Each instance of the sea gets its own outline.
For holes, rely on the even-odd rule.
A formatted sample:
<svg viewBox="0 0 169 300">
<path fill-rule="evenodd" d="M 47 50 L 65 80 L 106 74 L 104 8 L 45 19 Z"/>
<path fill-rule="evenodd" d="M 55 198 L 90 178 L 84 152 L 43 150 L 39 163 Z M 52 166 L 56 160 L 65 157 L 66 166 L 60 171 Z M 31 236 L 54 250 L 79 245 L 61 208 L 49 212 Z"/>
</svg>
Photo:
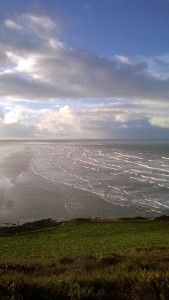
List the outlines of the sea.
<svg viewBox="0 0 169 300">
<path fill-rule="evenodd" d="M 22 223 L 49 218 L 60 221 L 76 218 L 115 218 L 138 217 L 154 218 L 164 215 L 169 215 L 169 141 L 103 140 L 74 140 L 56 141 L 52 140 L 30 141 L 23 141 L 0 141 L 0 224 L 13 224 Z"/>
</svg>

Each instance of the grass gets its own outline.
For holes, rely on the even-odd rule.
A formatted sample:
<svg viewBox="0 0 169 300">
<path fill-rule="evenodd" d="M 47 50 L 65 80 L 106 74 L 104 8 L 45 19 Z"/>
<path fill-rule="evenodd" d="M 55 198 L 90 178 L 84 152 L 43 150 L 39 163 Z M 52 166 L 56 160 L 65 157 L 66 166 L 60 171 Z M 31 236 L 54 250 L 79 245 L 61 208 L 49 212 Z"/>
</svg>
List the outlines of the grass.
<svg viewBox="0 0 169 300">
<path fill-rule="evenodd" d="M 158 299 L 165 300 L 169 299 L 169 237 L 168 232 L 169 224 L 168 220 L 157 220 L 153 221 L 143 220 L 119 220 L 115 221 L 109 220 L 86 220 L 80 219 L 57 224 L 53 222 L 45 226 L 37 223 L 32 227 L 32 233 L 29 229 L 29 226 L 12 228 L 0 229 L 0 299 L 4 300 L 9 299 L 17 300 L 22 299 L 122 299 L 131 299 L 135 300 L 140 299 Z"/>
<path fill-rule="evenodd" d="M 74 257 L 85 254 L 89 255 L 96 254 L 109 253 L 117 251 L 131 251 L 139 249 L 145 249 L 145 251 L 151 251 L 155 249 L 169 248 L 168 221 L 113 221 L 98 221 L 92 222 L 66 222 L 57 227 L 48 228 L 38 231 L 23 233 L 17 233 L 14 235 L 0 237 L 0 259 L 19 259 L 32 259 L 57 259 L 64 256 Z"/>
</svg>

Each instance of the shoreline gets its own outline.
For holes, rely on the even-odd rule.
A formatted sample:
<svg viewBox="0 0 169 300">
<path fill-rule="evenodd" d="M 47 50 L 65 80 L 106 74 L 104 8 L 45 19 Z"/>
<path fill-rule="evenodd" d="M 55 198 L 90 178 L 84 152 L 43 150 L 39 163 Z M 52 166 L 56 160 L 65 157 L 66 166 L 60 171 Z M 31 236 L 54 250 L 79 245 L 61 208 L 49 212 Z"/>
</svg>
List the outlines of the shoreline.
<svg viewBox="0 0 169 300">
<path fill-rule="evenodd" d="M 77 147 L 74 143 L 71 147 L 59 145 L 56 147 L 52 145 L 34 147 L 30 142 L 12 146 L 4 144 L 1 150 L 2 154 L 10 154 L 0 162 L 1 171 L 0 174 L 1 187 L 0 192 L 0 226 L 4 225 L 21 224 L 47 218 L 51 218 L 60 221 L 78 218 L 101 218 L 114 219 L 141 216 L 149 219 L 164 215 L 168 215 L 169 208 L 168 203 L 168 184 L 169 180 L 168 169 L 169 164 L 168 155 L 168 147 L 161 150 L 156 153 L 153 146 L 143 149 L 140 146 L 128 148 L 120 146 L 116 148 L 96 145 L 94 146 L 89 145 Z M 16 152 L 16 149 L 21 150 Z"/>
<path fill-rule="evenodd" d="M 134 223 L 139 222 L 139 223 L 156 222 L 169 222 L 169 216 L 165 215 L 163 215 L 159 217 L 149 218 L 137 216 L 136 217 L 112 218 L 109 219 L 105 218 L 78 218 L 61 221 L 58 221 L 50 218 L 46 219 L 37 220 L 32 222 L 27 222 L 23 224 L 18 224 L 20 223 L 13 224 L 5 223 L 1 225 L 0 226 L 0 236 L 4 236 L 27 233 L 42 231 L 47 229 L 66 226 L 83 224 L 88 223 L 86 224 L 93 223 L 97 224 L 104 223 L 121 223 L 130 222 Z"/>
</svg>

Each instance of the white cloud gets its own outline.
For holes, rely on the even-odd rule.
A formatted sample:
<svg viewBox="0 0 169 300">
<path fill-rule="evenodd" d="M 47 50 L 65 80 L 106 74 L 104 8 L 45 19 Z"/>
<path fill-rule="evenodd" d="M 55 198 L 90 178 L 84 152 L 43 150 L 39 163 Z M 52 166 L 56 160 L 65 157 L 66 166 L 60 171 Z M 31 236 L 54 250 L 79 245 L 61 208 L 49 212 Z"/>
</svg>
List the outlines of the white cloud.
<svg viewBox="0 0 169 300">
<path fill-rule="evenodd" d="M 59 26 L 53 20 L 46 16 L 41 16 L 30 14 L 17 15 L 17 23 L 12 20 L 5 20 L 9 28 L 13 24 L 18 24 L 22 29 L 8 34 L 0 43 L 3 60 L 2 62 L 2 72 L 0 68 L 0 96 L 12 97 L 20 99 L 30 100 L 62 98 L 115 98 L 129 98 L 135 100 L 140 98 L 142 102 L 147 99 L 158 101 L 169 101 L 169 79 L 156 77 L 150 71 L 148 61 L 138 62 L 131 61 L 127 56 L 117 55 L 114 61 L 83 51 L 73 49 L 59 40 L 56 33 Z M 15 33 L 15 39 L 11 38 Z"/>
<path fill-rule="evenodd" d="M 13 73 L 18 71 L 20 72 L 24 72 L 28 74 L 31 73 L 31 68 L 34 63 L 34 57 L 33 59 L 30 55 L 30 57 L 25 58 L 21 56 L 19 56 L 14 53 L 10 52 L 6 52 L 6 55 L 13 64 L 13 69 L 11 67 L 11 72 L 13 71 Z"/>
<path fill-rule="evenodd" d="M 131 59 L 130 61 L 129 57 L 121 55 L 115 55 L 115 57 L 120 63 L 127 64 L 132 64 Z"/>
<path fill-rule="evenodd" d="M 167 116 L 157 116 L 150 118 L 150 119 L 149 121 L 152 126 L 154 126 L 162 128 L 168 128 L 169 130 L 169 117 Z"/>
<path fill-rule="evenodd" d="M 15 110 L 13 110 L 9 112 L 5 115 L 4 122 L 2 123 L 6 124 L 10 124 L 17 123 L 20 121 L 20 115 L 19 111 L 18 111 L 14 109 Z"/>
<path fill-rule="evenodd" d="M 4 22 L 5 26 L 11 29 L 17 30 L 21 30 L 22 28 L 23 27 L 19 25 L 12 20 L 8 19 L 7 18 Z"/>
<path fill-rule="evenodd" d="M 39 34 L 43 35 L 48 34 L 53 30 L 55 29 L 56 25 L 54 21 L 52 21 L 52 19 L 47 16 L 41 15 L 37 15 L 29 13 L 25 14 L 22 14 L 20 17 L 20 21 L 25 23 L 25 24 L 27 28 L 31 28 L 31 30 L 33 30 Z"/>
<path fill-rule="evenodd" d="M 117 137 L 136 128 L 142 129 L 144 121 L 149 128 L 169 128 L 169 74 L 168 70 L 169 60 L 167 55 L 155 58 L 134 60 L 124 55 L 115 55 L 113 61 L 89 52 L 71 48 L 58 38 L 58 32 L 59 24 L 47 16 L 31 14 L 21 14 L 12 19 L 6 19 L 0 31 L 0 97 L 4 99 L 0 104 L 3 112 L 0 116 L 1 122 L 0 137 L 29 137 L 60 138 Z M 31 101 L 49 103 L 53 102 L 53 106 L 39 109 L 31 109 Z M 103 99 L 102 105 L 94 104 L 91 99 Z M 15 100 L 24 101 L 30 105 L 16 104 Z M 83 105 L 84 101 L 90 98 L 91 103 Z M 118 100 L 113 102 L 109 103 L 113 98 Z M 71 105 L 65 104 L 70 102 L 73 98 Z M 77 104 L 72 104 L 75 99 Z"/>
<path fill-rule="evenodd" d="M 141 128 L 144 121 L 154 126 L 154 125 L 160 128 L 168 128 L 169 124 L 169 117 L 168 119 L 163 115 L 157 117 L 154 113 L 143 114 L 141 110 L 139 111 L 138 107 L 129 107 L 129 105 L 122 103 L 94 104 L 89 106 L 73 105 L 53 105 L 49 108 L 33 109 L 20 104 L 13 104 L 9 102 L 5 105 L 1 104 L 3 113 L 1 119 L 0 136 L 27 137 L 56 138 L 101 138 L 105 137 L 110 138 L 115 136 L 117 130 L 120 129 L 130 130 L 133 126 Z M 123 132 L 119 133 L 124 137 Z M 113 127 L 114 133 L 112 130 Z"/>
</svg>

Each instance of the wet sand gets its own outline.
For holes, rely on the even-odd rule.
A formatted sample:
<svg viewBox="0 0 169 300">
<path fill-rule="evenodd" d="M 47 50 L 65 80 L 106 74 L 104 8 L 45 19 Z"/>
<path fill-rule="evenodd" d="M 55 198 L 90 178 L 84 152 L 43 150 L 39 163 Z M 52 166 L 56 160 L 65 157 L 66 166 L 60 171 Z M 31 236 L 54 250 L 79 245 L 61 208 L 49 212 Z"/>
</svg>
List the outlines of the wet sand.
<svg viewBox="0 0 169 300">
<path fill-rule="evenodd" d="M 105 206 L 105 201 L 98 196 L 85 191 L 79 190 L 72 187 L 57 183 L 58 182 L 53 183 L 42 178 L 31 172 L 29 165 L 30 161 L 34 154 L 27 148 L 23 148 L 23 150 L 16 153 L 11 154 L 2 161 L 0 163 L 1 176 L 0 203 L 0 222 L 3 223 L 7 222 L 12 223 L 21 223 L 46 218 L 52 218 L 56 220 L 65 220 L 78 217 L 111 217 L 115 209 L 107 202 Z"/>
<path fill-rule="evenodd" d="M 51 183 L 41 179 L 30 171 L 29 166 L 30 161 L 33 156 L 33 153 L 30 149 L 23 146 L 23 150 L 16 153 L 11 154 L 2 161 L 0 163 L 0 171 L 1 175 L 0 179 L 1 183 L 0 190 L 0 223 L 7 222 L 21 222 L 21 223 L 35 220 L 44 218 L 67 219 L 70 217 L 65 207 L 65 203 L 63 197 L 63 189 Z"/>
<path fill-rule="evenodd" d="M 35 143 L 7 143 L 0 144 L 0 177 L 0 223 L 22 223 L 41 219 L 50 218 L 60 221 L 74 218 L 85 217 L 117 218 L 124 217 L 134 217 L 138 216 L 152 217 L 160 214 L 164 214 L 168 215 L 168 203 L 165 198 L 168 192 L 168 187 L 163 186 L 160 181 L 156 185 L 157 177 L 154 182 L 143 183 L 151 178 L 152 169 L 157 170 L 158 162 L 150 160 L 146 170 L 140 162 L 142 158 L 123 152 L 115 152 L 113 158 L 112 155 L 112 148 L 92 148 L 74 145 L 47 144 Z M 158 179 L 167 183 L 168 177 L 167 161 L 168 157 L 164 156 L 161 163 L 165 160 L 165 169 Z M 157 195 L 161 196 L 161 202 L 157 199 Z M 117 159 L 112 164 L 112 158 Z M 138 158 L 138 163 L 134 164 Z M 161 172 L 161 166 L 158 170 Z M 137 187 L 138 191 L 134 192 Z"/>
</svg>

